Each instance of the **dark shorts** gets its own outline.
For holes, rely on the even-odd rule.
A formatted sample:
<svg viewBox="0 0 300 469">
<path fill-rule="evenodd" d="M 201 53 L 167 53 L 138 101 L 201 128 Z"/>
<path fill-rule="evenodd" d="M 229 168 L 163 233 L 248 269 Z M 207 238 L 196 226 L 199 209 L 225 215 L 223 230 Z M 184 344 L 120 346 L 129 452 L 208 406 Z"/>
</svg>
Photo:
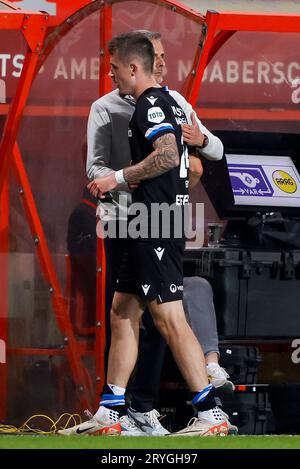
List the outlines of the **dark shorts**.
<svg viewBox="0 0 300 469">
<path fill-rule="evenodd" d="M 157 300 L 158 303 L 164 303 L 183 299 L 183 260 L 184 244 L 175 243 L 171 241 L 146 242 L 137 240 L 129 240 L 127 249 L 123 256 L 120 266 L 119 275 L 116 286 L 116 291 L 124 293 L 128 293 L 137 295 L 145 301 L 150 301 Z"/>
</svg>

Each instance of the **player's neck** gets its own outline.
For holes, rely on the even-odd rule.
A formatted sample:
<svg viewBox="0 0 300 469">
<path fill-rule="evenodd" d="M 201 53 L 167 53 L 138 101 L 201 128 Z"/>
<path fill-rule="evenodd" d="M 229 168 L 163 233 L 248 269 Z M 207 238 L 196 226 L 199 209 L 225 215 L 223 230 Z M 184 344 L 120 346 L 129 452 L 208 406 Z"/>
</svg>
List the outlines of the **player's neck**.
<svg viewBox="0 0 300 469">
<path fill-rule="evenodd" d="M 134 91 L 133 96 L 136 101 L 142 93 L 147 89 L 153 87 L 160 87 L 152 76 L 150 77 L 148 77 L 138 83 Z"/>
</svg>

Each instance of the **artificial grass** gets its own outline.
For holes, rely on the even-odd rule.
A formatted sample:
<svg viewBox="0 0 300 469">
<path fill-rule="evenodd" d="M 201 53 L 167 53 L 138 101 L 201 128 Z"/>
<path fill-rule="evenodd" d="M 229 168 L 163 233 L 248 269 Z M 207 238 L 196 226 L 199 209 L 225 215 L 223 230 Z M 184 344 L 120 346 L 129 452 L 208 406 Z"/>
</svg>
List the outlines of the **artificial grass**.
<svg viewBox="0 0 300 469">
<path fill-rule="evenodd" d="M 263 436 L 250 436 L 208 437 L 204 438 L 198 437 L 136 437 L 74 436 L 66 437 L 55 435 L 0 435 L 0 448 L 3 449 L 106 449 L 300 449 L 300 436 L 277 435 Z"/>
</svg>

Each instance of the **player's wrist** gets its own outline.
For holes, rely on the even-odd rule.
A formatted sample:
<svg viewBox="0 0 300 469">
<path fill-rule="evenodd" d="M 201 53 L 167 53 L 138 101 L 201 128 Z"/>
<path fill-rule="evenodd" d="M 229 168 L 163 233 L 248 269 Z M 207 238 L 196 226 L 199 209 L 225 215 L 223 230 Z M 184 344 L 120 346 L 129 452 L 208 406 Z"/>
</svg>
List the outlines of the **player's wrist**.
<svg viewBox="0 0 300 469">
<path fill-rule="evenodd" d="M 203 148 L 207 147 L 208 143 L 209 143 L 209 139 L 207 135 L 204 134 L 203 137 L 204 137 L 201 145 L 197 145 L 197 148 L 201 149 L 205 149 Z"/>
<path fill-rule="evenodd" d="M 122 169 L 117 171 L 114 174 L 117 184 L 121 184 L 126 182 L 124 176 L 124 170 Z"/>
</svg>

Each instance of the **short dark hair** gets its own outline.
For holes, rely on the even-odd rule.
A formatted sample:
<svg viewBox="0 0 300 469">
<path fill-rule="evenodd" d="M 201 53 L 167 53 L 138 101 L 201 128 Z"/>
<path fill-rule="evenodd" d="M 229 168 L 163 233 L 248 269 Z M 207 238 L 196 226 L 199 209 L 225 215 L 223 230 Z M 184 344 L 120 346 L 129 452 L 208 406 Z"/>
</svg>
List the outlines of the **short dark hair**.
<svg viewBox="0 0 300 469">
<path fill-rule="evenodd" d="M 136 30 L 133 32 L 144 34 L 150 41 L 155 40 L 161 40 L 162 38 L 162 36 L 160 32 L 147 30 L 145 29 L 141 29 L 143 30 Z"/>
<path fill-rule="evenodd" d="M 155 55 L 153 46 L 150 40 L 146 36 L 145 34 L 138 31 L 134 31 L 132 32 L 126 33 L 118 35 L 112 38 L 108 45 L 109 53 L 112 55 L 117 54 L 121 61 L 126 63 L 134 57 L 140 58 L 142 62 L 144 71 L 150 74 L 153 72 L 153 68 Z"/>
</svg>

